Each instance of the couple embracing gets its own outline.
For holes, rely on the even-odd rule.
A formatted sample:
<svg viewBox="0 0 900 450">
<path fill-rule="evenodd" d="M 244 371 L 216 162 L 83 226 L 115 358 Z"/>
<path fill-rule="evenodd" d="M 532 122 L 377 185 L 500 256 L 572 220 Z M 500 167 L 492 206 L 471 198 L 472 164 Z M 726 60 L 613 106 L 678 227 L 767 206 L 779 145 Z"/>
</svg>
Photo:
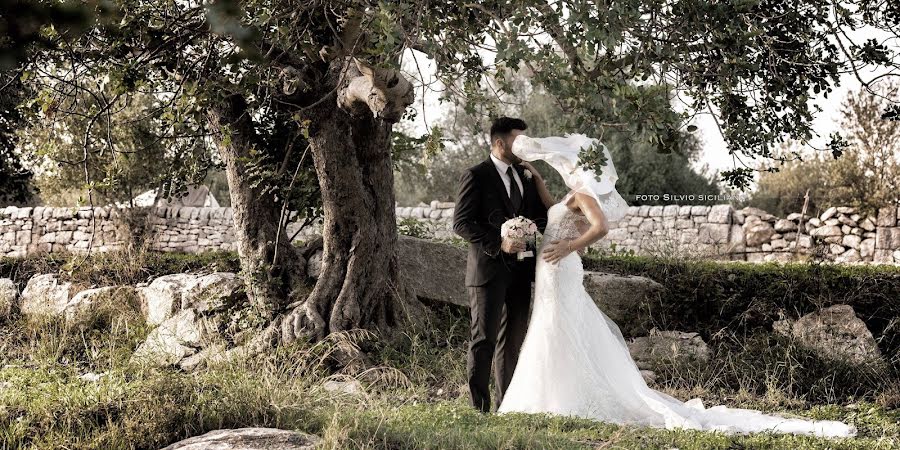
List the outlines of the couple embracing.
<svg viewBox="0 0 900 450">
<path fill-rule="evenodd" d="M 624 218 L 628 205 L 614 188 L 618 177 L 608 150 L 601 142 L 580 134 L 535 138 L 526 135 L 527 125 L 522 119 L 503 117 L 496 119 L 490 129 L 491 150 L 487 160 L 462 172 L 453 221 L 454 231 L 470 243 L 467 262 L 466 282 L 471 310 L 471 331 L 466 368 L 471 405 L 482 411 L 542 413 L 574 416 L 621 424 L 720 431 L 730 433 L 767 432 L 806 434 L 835 437 L 856 435 L 855 427 L 837 421 L 814 421 L 763 414 L 759 411 L 719 406 L 706 409 L 698 399 L 686 403 L 648 387 L 631 357 L 619 328 L 599 309 L 584 288 L 581 252 L 609 232 L 609 223 Z M 533 257 L 519 258 L 517 253 L 527 250 L 520 240 L 500 237 L 503 224 L 516 216 L 532 220 L 544 235 Z M 529 161 L 543 160 L 559 173 L 570 191 L 559 201 L 553 199 L 542 177 Z M 600 173 L 579 165 L 579 152 L 592 146 L 603 150 L 606 164 Z M 490 391 L 491 377 L 494 381 L 494 405 Z"/>
</svg>

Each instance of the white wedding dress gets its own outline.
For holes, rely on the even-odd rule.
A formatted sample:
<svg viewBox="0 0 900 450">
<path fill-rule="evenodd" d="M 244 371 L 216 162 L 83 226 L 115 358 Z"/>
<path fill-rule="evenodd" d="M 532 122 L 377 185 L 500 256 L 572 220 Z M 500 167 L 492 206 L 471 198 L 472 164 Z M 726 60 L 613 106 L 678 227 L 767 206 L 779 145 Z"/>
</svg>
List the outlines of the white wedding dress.
<svg viewBox="0 0 900 450">
<path fill-rule="evenodd" d="M 597 306 L 584 288 L 582 260 L 577 253 L 569 254 L 554 264 L 543 261 L 538 250 L 533 305 L 528 329 L 511 382 L 497 412 L 549 413 L 587 418 L 607 422 L 657 427 L 696 429 L 731 433 L 766 432 L 809 434 L 831 437 L 854 436 L 855 427 L 836 421 L 814 421 L 767 415 L 757 411 L 719 406 L 705 409 L 699 400 L 683 402 L 648 387 L 631 357 L 619 328 Z M 556 239 L 572 239 L 579 235 L 577 221 L 586 221 L 583 215 L 571 211 L 565 204 L 567 198 L 548 209 L 548 220 L 541 246 Z M 533 145 L 526 146 L 518 137 L 513 151 L 524 159 L 533 161 L 538 153 Z M 604 209 L 616 217 L 622 216 L 607 202 L 600 201 Z M 613 190 L 605 192 L 592 191 L 596 195 L 622 198 Z M 545 139 L 541 155 L 554 151 Z M 532 138 L 527 144 L 542 142 Z M 571 169 L 561 172 L 571 174 Z"/>
</svg>

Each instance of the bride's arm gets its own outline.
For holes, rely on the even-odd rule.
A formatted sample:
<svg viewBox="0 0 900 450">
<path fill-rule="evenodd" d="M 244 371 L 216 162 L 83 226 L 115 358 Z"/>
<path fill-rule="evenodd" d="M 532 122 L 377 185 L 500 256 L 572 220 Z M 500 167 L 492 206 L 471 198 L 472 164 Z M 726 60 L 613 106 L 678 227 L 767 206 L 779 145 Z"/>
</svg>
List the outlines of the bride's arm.
<svg viewBox="0 0 900 450">
<path fill-rule="evenodd" d="M 592 197 L 586 194 L 576 192 L 573 197 L 580 210 L 586 217 L 590 223 L 590 227 L 576 239 L 570 240 L 566 239 L 554 241 L 544 248 L 544 259 L 549 262 L 553 263 L 566 256 L 573 251 L 581 251 L 605 236 L 609 231 L 608 222 L 605 215 L 596 200 Z"/>
<path fill-rule="evenodd" d="M 546 209 L 549 209 L 552 205 L 556 203 L 553 197 L 550 193 L 542 176 L 529 162 L 523 161 L 522 165 L 531 172 L 535 181 L 535 185 L 538 191 L 540 198 Z"/>
</svg>

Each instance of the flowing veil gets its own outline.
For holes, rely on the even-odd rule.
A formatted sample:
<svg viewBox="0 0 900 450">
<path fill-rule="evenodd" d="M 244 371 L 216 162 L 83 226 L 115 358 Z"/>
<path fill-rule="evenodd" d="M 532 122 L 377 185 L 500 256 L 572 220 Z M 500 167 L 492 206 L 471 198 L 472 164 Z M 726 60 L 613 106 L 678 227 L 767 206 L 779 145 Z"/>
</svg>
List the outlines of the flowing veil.
<svg viewBox="0 0 900 450">
<path fill-rule="evenodd" d="M 618 176 L 609 151 L 605 145 L 597 139 L 580 134 L 567 134 L 561 137 L 553 136 L 541 138 L 536 138 L 525 135 L 518 135 L 514 141 L 512 149 L 513 153 L 525 161 L 543 160 L 553 167 L 562 177 L 567 187 L 575 191 L 592 196 L 600 205 L 608 221 L 613 222 L 620 220 L 627 213 L 628 205 L 615 188 Z M 591 169 L 586 169 L 579 165 L 579 155 L 582 150 L 592 146 L 601 147 L 606 161 L 600 174 Z"/>
</svg>

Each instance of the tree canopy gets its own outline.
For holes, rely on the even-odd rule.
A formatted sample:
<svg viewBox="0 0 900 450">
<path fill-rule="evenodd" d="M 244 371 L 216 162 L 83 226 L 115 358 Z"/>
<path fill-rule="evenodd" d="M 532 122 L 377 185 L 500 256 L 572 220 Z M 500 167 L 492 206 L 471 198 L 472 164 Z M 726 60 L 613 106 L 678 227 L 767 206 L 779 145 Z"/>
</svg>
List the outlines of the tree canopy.
<svg viewBox="0 0 900 450">
<path fill-rule="evenodd" d="M 289 341 L 304 333 L 318 338 L 332 331 L 375 325 L 389 326 L 412 309 L 398 275 L 392 145 L 394 124 L 403 121 L 417 89 L 399 69 L 404 58 L 428 58 L 435 64 L 446 100 L 459 101 L 472 112 L 501 95 L 519 88 L 511 75 L 524 68 L 530 72 L 530 83 L 547 93 L 560 108 L 560 128 L 604 138 L 613 134 L 641 141 L 662 152 L 676 152 L 694 114 L 712 113 L 739 167 L 721 174 L 730 185 L 746 188 L 755 171 L 748 159 L 777 157 L 772 150 L 787 139 L 813 142 L 812 121 L 818 111 L 810 99 L 833 88 L 843 74 L 855 74 L 867 89 L 897 72 L 898 56 L 881 41 L 852 42 L 849 32 L 869 26 L 897 39 L 900 5 L 890 0 L 817 1 L 735 0 L 711 2 L 700 0 L 472 0 L 456 2 L 429 0 L 184 0 L 180 1 L 120 0 L 74 2 L 5 0 L 0 5 L 0 59 L 17 79 L 30 79 L 36 97 L 28 104 L 35 115 L 66 114 L 80 116 L 82 164 L 88 164 L 88 155 L 121 152 L 109 139 L 124 100 L 143 96 L 154 99 L 144 105 L 150 134 L 172 149 L 208 149 L 192 153 L 202 160 L 215 150 L 222 160 L 228 179 L 243 270 L 251 302 L 269 325 L 267 333 Z M 323 214 L 322 272 L 311 294 L 302 289 L 304 259 L 284 238 L 285 210 Z M 826 149 L 839 157 L 848 143 L 835 133 Z M 92 98 L 85 108 L 69 108 L 71 98 Z M 899 109 L 891 102 L 883 117 L 896 119 Z M 184 163 L 171 172 L 212 166 Z M 589 166 L 602 164 L 588 152 L 582 158 Z M 433 148 L 437 137 L 422 141 Z"/>
</svg>

